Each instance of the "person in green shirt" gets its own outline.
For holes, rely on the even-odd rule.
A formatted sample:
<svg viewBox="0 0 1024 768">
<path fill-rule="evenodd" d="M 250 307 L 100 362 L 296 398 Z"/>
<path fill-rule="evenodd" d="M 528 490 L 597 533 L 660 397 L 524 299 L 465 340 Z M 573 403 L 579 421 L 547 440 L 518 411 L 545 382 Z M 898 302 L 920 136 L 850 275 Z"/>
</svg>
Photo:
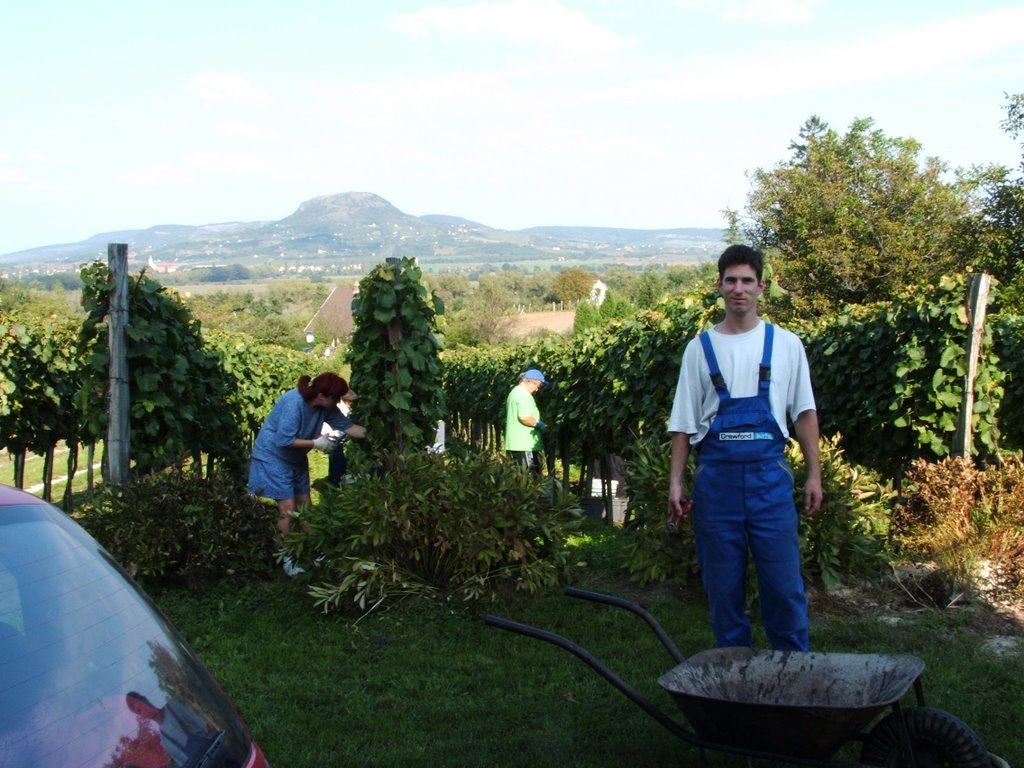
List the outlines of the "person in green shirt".
<svg viewBox="0 0 1024 768">
<path fill-rule="evenodd" d="M 515 462 L 528 469 L 536 476 L 540 476 L 541 470 L 539 455 L 543 445 L 541 435 L 546 426 L 541 419 L 534 395 L 547 381 L 539 369 L 530 369 L 521 374 L 518 384 L 510 392 L 506 400 L 505 448 L 507 453 Z"/>
</svg>

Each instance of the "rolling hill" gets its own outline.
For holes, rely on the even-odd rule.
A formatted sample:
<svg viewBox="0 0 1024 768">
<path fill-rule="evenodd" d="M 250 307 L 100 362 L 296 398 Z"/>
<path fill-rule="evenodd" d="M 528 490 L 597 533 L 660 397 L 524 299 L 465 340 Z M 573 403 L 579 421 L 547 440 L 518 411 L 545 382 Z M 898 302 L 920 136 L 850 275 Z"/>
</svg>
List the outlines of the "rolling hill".
<svg viewBox="0 0 1024 768">
<path fill-rule="evenodd" d="M 0 256 L 0 264 L 10 268 L 22 266 L 69 268 L 106 256 L 107 243 L 129 243 L 129 259 L 185 268 L 237 264 L 266 266 L 304 264 L 362 265 L 375 263 L 392 256 L 416 257 L 425 269 L 466 265 L 544 262 L 622 261 L 626 263 L 694 261 L 717 254 L 722 244 L 722 230 L 703 228 L 648 230 L 561 226 L 505 231 L 452 215 L 410 216 L 379 196 L 366 192 L 349 192 L 313 198 L 300 204 L 293 214 L 277 221 L 231 222 L 200 225 L 158 225 L 146 229 L 99 233 L 79 243 L 46 245 Z"/>
</svg>

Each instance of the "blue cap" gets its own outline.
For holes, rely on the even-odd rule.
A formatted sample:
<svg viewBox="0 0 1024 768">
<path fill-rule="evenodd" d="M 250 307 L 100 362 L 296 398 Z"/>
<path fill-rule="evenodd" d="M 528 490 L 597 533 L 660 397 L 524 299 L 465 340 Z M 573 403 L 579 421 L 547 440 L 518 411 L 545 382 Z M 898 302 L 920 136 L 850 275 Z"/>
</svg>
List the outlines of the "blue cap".
<svg viewBox="0 0 1024 768">
<path fill-rule="evenodd" d="M 542 383 L 548 383 L 541 371 L 534 368 L 526 371 L 521 377 L 525 380 L 536 380 Z"/>
</svg>

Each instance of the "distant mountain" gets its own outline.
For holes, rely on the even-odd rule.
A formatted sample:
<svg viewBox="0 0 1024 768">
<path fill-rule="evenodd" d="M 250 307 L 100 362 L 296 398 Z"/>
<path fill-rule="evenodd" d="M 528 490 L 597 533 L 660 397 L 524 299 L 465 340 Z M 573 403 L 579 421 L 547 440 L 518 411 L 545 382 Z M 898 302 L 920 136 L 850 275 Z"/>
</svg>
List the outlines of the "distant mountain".
<svg viewBox="0 0 1024 768">
<path fill-rule="evenodd" d="M 403 213 L 386 200 L 374 194 L 365 192 L 351 192 L 347 193 L 317 197 L 302 203 L 294 213 L 278 222 L 276 226 L 293 229 L 298 232 L 320 232 L 334 228 L 385 227 L 414 227 L 421 221 L 417 218 Z"/>
<path fill-rule="evenodd" d="M 650 258 L 669 261 L 694 260 L 720 249 L 723 231 L 703 228 L 654 230 L 619 229 L 600 227 L 538 227 L 516 231 L 499 230 L 457 216 L 443 215 L 412 216 L 404 213 L 382 198 L 369 192 L 350 192 L 313 198 L 300 204 L 294 213 L 278 221 L 229 222 L 197 226 L 161 225 L 146 229 L 99 233 L 79 243 L 42 246 L 0 256 L 0 264 L 13 267 L 21 265 L 70 267 L 105 256 L 108 243 L 128 242 L 130 260 L 172 264 L 180 268 L 243 263 L 283 268 L 297 263 L 370 264 L 390 256 L 415 256 L 424 267 L 547 260 L 627 259 Z"/>
<path fill-rule="evenodd" d="M 720 241 L 724 233 L 721 229 L 699 228 L 687 228 L 646 230 L 622 228 L 572 226 L 543 226 L 528 228 L 520 232 L 556 239 L 595 242 L 603 242 L 622 245 L 662 241 L 669 239 L 691 239 Z"/>
</svg>

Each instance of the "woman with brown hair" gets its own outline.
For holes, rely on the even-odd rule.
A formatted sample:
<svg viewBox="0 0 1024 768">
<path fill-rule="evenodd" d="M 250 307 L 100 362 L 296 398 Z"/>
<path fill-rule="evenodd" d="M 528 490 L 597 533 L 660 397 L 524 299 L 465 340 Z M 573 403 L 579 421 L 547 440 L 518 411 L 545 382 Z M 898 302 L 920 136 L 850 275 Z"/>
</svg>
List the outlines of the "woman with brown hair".
<svg viewBox="0 0 1024 768">
<path fill-rule="evenodd" d="M 274 499 L 278 504 L 279 516 L 277 527 L 283 543 L 290 530 L 293 512 L 300 506 L 311 504 L 308 453 L 313 447 L 328 454 L 338 445 L 330 436 L 320 434 L 325 422 L 334 430 L 344 432 L 354 437 L 365 437 L 365 429 L 355 424 L 338 410 L 338 403 L 349 389 L 345 379 L 333 372 L 323 372 L 313 377 L 301 375 L 295 388 L 281 396 L 266 419 L 255 441 L 249 465 L 249 492 L 254 495 Z M 290 574 L 301 572 L 287 556 L 284 563 L 285 571 Z"/>
</svg>

